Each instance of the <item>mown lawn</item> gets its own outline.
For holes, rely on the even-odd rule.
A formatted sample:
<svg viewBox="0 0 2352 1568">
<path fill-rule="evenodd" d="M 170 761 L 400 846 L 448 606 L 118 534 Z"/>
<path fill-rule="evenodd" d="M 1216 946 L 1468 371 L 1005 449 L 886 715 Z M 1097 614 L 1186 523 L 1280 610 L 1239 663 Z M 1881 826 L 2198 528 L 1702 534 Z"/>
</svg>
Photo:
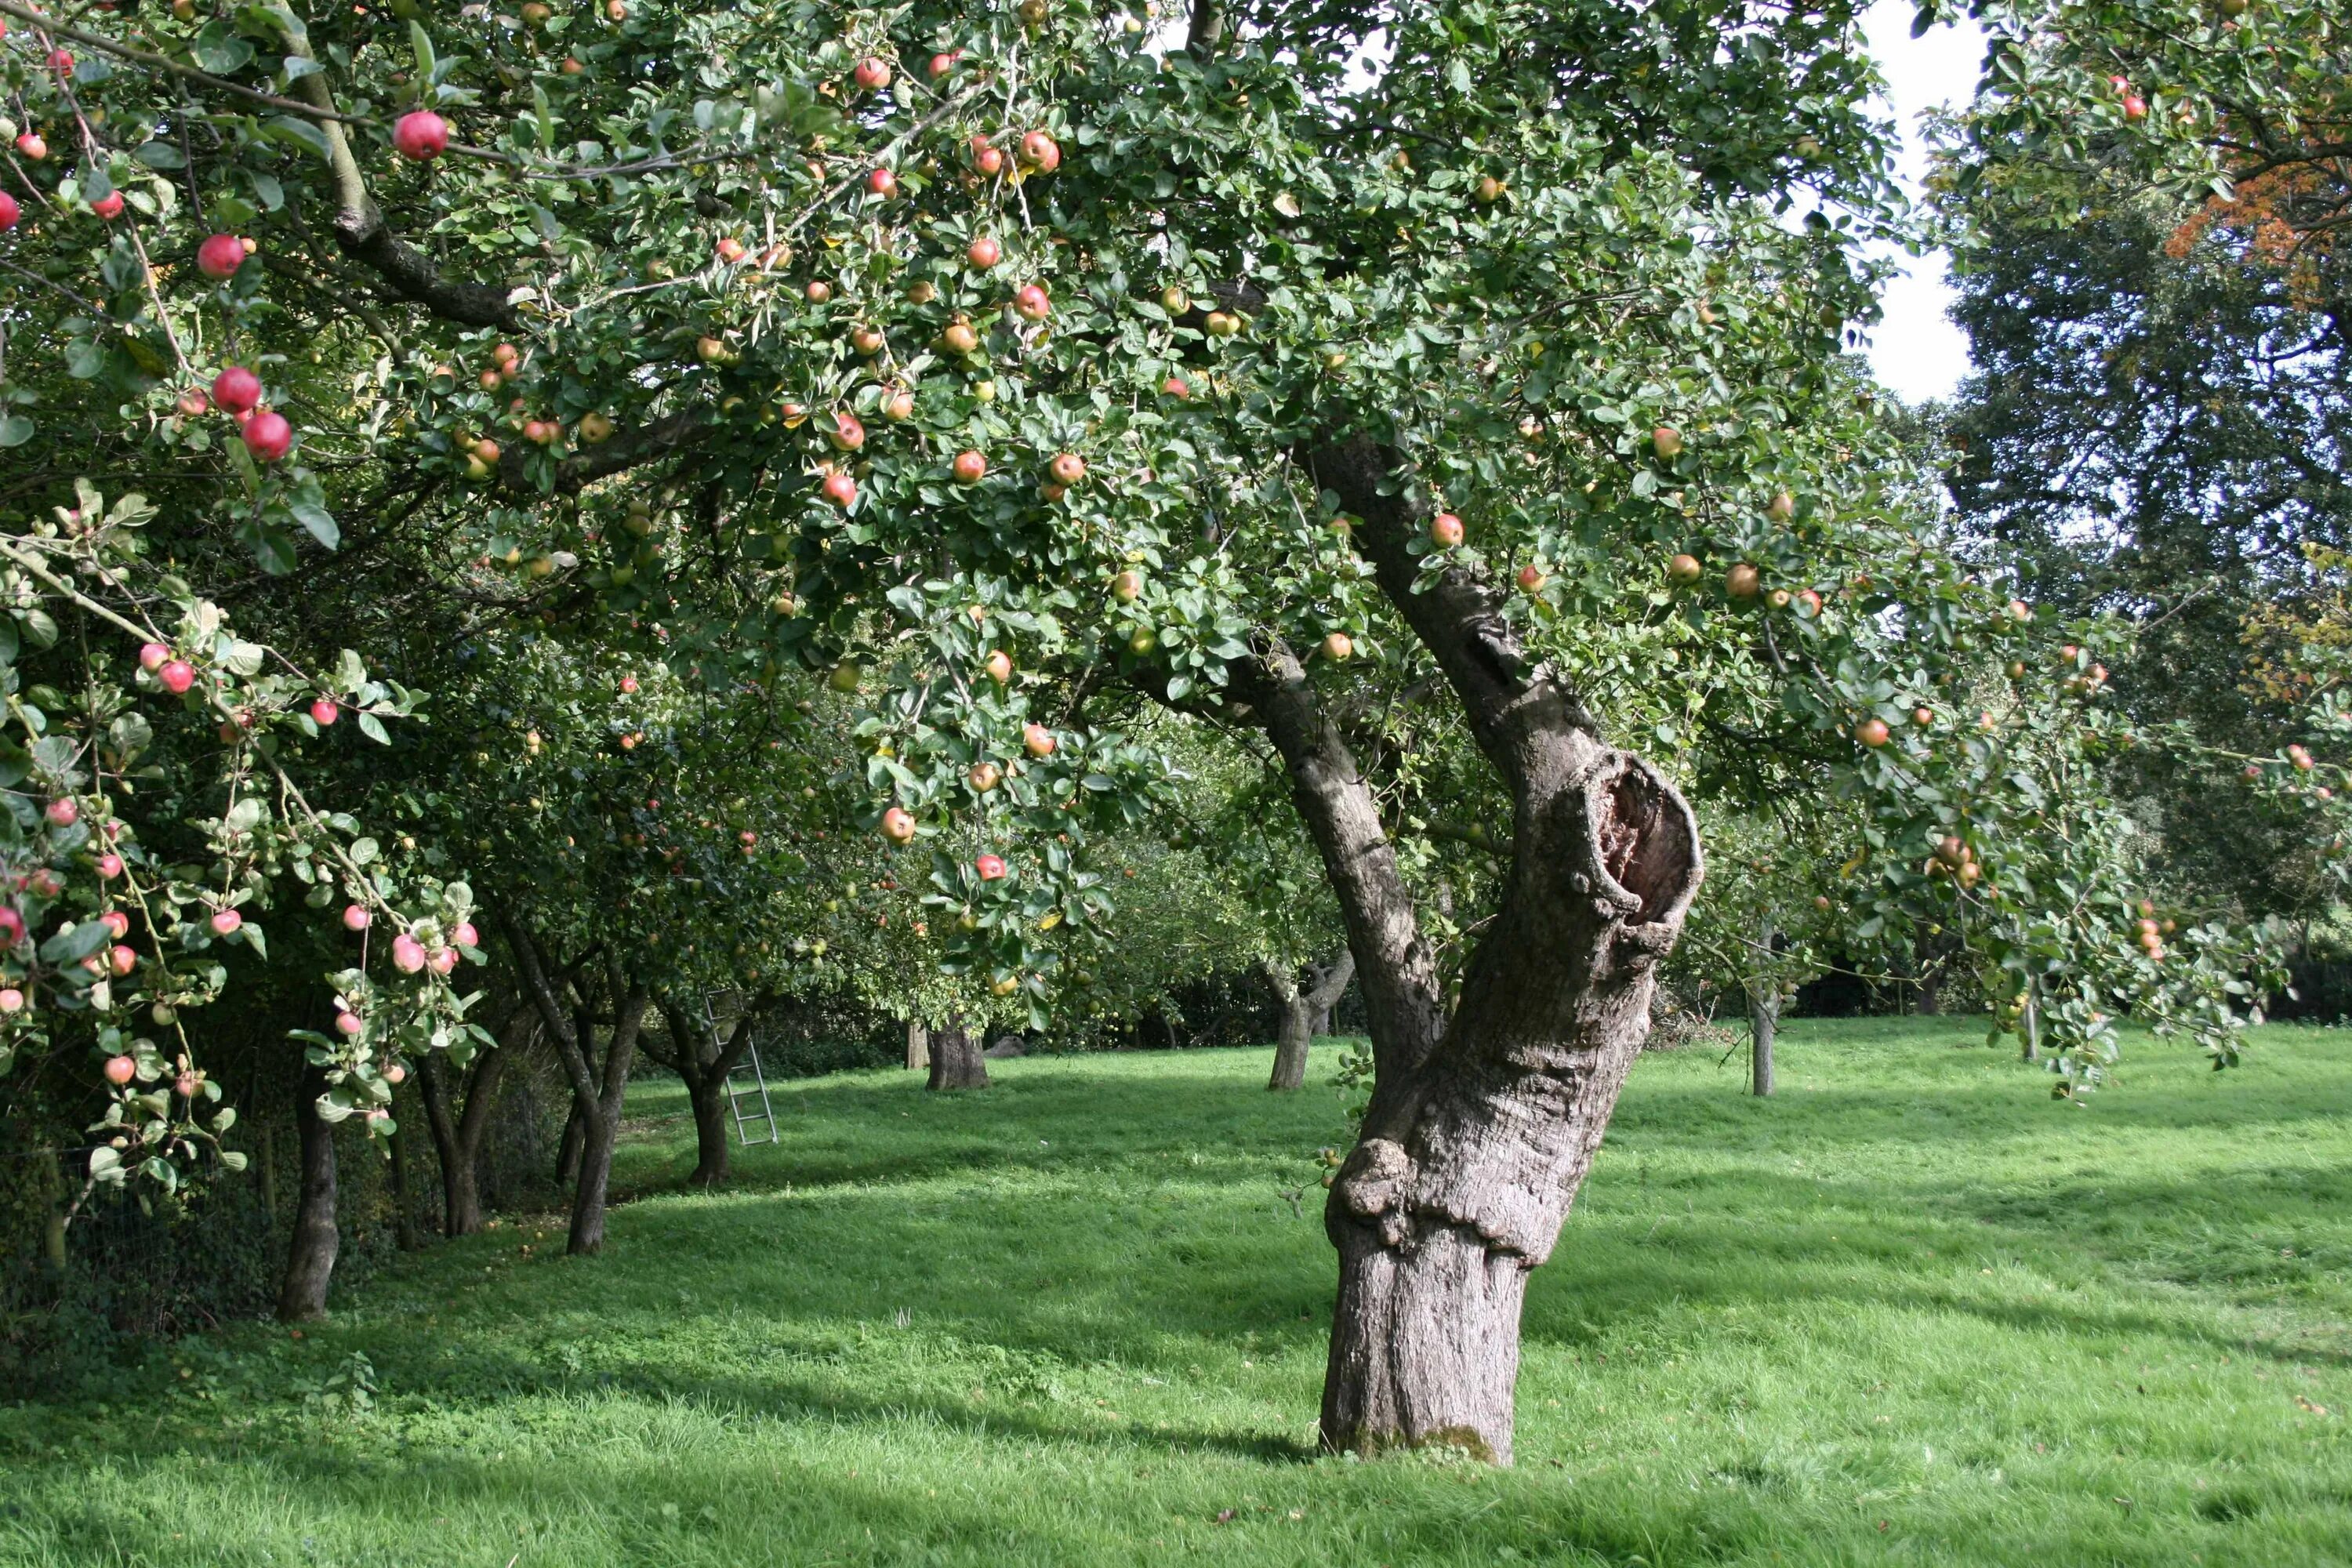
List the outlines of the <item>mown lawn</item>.
<svg viewBox="0 0 2352 1568">
<path fill-rule="evenodd" d="M 2269 1029 L 2244 1069 L 2215 1079 L 2180 1048 L 2139 1043 L 2127 1082 L 2074 1110 L 1965 1024 L 1796 1024 L 1782 1037 L 1781 1094 L 1754 1102 L 1712 1052 L 1646 1057 L 1559 1248 L 1530 1289 L 1516 1470 L 1415 1458 L 1360 1464 L 1312 1449 L 1332 1267 L 1320 1228 L 1308 1155 L 1342 1131 L 1327 1047 L 1301 1095 L 1265 1094 L 1265 1053 L 1215 1052 L 1001 1063 L 985 1095 L 928 1098 L 910 1074 L 854 1074 L 782 1089 L 782 1144 L 748 1152 L 726 1195 L 678 1193 L 691 1140 L 676 1091 L 646 1088 L 604 1258 L 566 1260 L 556 1223 L 521 1223 L 404 1261 L 300 1339 L 259 1325 L 181 1344 L 106 1402 L 0 1408 L 0 1563 L 606 1565 L 1638 1563 L 2314 1563 L 2351 1562 L 2352 1034 Z M 359 1353 L 374 1368 L 373 1401 L 358 1409 L 331 1381 Z"/>
</svg>

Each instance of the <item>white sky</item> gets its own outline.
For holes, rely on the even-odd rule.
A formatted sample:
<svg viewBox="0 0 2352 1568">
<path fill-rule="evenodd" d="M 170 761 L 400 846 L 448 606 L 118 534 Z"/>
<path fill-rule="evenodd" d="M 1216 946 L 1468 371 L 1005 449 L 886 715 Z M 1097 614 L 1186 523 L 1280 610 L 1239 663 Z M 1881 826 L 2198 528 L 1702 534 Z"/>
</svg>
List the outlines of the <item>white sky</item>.
<svg viewBox="0 0 2352 1568">
<path fill-rule="evenodd" d="M 1927 164 L 1916 120 L 1923 110 L 1966 101 L 1973 92 L 1982 55 L 1981 36 L 1971 22 L 1958 28 L 1939 26 L 1919 40 L 1908 36 L 1916 7 L 1911 0 L 1875 0 L 1865 15 L 1866 38 L 1887 82 L 1891 108 L 1906 138 L 1899 175 L 1916 197 Z M 1872 333 L 1869 357 L 1879 381 L 1907 403 L 1948 395 L 1969 369 L 1966 338 L 1945 313 L 1952 294 L 1941 252 L 1916 258 L 1899 258 L 1907 271 L 1889 282 L 1883 296 L 1884 318 Z"/>
</svg>

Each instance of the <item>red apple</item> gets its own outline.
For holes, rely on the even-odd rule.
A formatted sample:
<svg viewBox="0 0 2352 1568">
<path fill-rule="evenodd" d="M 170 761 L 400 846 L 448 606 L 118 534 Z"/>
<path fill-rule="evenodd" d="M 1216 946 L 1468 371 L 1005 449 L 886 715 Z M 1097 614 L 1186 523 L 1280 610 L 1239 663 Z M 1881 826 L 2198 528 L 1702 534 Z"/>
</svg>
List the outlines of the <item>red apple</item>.
<svg viewBox="0 0 2352 1568">
<path fill-rule="evenodd" d="M 1074 453 L 1063 452 L 1055 456 L 1048 465 L 1049 471 L 1055 483 L 1065 487 L 1076 485 L 1085 477 L 1086 465 L 1083 459 Z"/>
<path fill-rule="evenodd" d="M 135 1075 L 135 1060 L 128 1055 L 119 1055 L 109 1058 L 104 1067 L 104 1077 L 109 1083 L 117 1087 L 128 1085 Z M 10 992 L 18 997 L 18 1005 L 21 1006 L 21 994 Z M 16 1007 L 8 1007 L 8 1011 L 16 1011 Z"/>
<path fill-rule="evenodd" d="M 124 199 L 119 191 L 110 190 L 103 195 L 89 203 L 90 210 L 103 219 L 110 221 L 121 216 L 124 207 Z"/>
<path fill-rule="evenodd" d="M 1726 590 L 1733 598 L 1754 599 L 1760 588 L 1760 574 L 1758 568 L 1748 563 L 1739 563 L 1730 568 L 1726 576 Z"/>
<path fill-rule="evenodd" d="M 247 255 L 244 241 L 234 234 L 214 234 L 202 242 L 197 252 L 198 268 L 205 276 L 218 279 L 229 279 L 237 271 Z"/>
<path fill-rule="evenodd" d="M 903 808 L 893 806 L 883 814 L 880 826 L 884 836 L 895 844 L 902 845 L 910 842 L 916 835 L 917 826 L 914 817 Z"/>
<path fill-rule="evenodd" d="M 935 80 L 951 73 L 955 68 L 961 50 L 934 54 L 928 63 L 929 75 Z"/>
<path fill-rule="evenodd" d="M 1320 650 L 1324 657 L 1336 662 L 1348 660 L 1352 655 L 1353 649 L 1352 639 L 1346 634 L 1339 632 L 1328 633 L 1320 642 Z"/>
<path fill-rule="evenodd" d="M 1819 593 L 1813 589 L 1808 588 L 1800 591 L 1796 596 L 1807 614 L 1817 616 L 1822 613 L 1823 602 Z"/>
<path fill-rule="evenodd" d="M 1464 540 L 1464 526 L 1461 518 L 1449 512 L 1440 512 L 1433 519 L 1430 530 L 1432 541 L 1441 548 L 1453 548 L 1458 546 Z"/>
<path fill-rule="evenodd" d="M 130 928 L 129 919 L 121 910 L 109 910 L 100 914 L 100 919 L 112 939 L 119 941 L 126 936 Z"/>
<path fill-rule="evenodd" d="M 258 405 L 262 391 L 261 384 L 257 374 L 243 366 L 230 365 L 218 374 L 211 386 L 213 401 L 225 411 L 234 414 L 251 411 Z"/>
<path fill-rule="evenodd" d="M 210 929 L 218 936 L 225 937 L 239 930 L 244 922 L 240 911 L 233 908 L 221 910 L 212 915 L 209 921 Z"/>
<path fill-rule="evenodd" d="M 968 784 L 977 792 L 985 793 L 995 788 L 1002 779 L 1002 770 L 993 763 L 982 762 L 973 765 L 967 773 Z"/>
<path fill-rule="evenodd" d="M 984 670 L 992 679 L 1000 684 L 1008 682 L 1013 673 L 1013 665 L 1010 658 L 1003 650 L 992 650 L 984 663 Z"/>
<path fill-rule="evenodd" d="M 1541 570 L 1530 563 L 1521 567 L 1517 574 L 1517 582 L 1522 590 L 1530 593 L 1539 591 L 1547 579 Z"/>
<path fill-rule="evenodd" d="M 184 694 L 194 684 L 195 672 L 192 665 L 184 660 L 173 659 L 163 664 L 156 672 L 159 682 L 173 695 Z"/>
<path fill-rule="evenodd" d="M 1790 492 L 1784 490 L 1775 494 L 1765 509 L 1766 515 L 1774 521 L 1785 522 L 1792 517 L 1795 502 Z"/>
<path fill-rule="evenodd" d="M 2137 121 L 2145 118 L 2147 112 L 2147 106 L 2143 99 L 2135 94 L 2126 96 L 2122 101 L 2123 112 L 2127 121 Z"/>
<path fill-rule="evenodd" d="M 872 170 L 866 178 L 867 188 L 875 195 L 886 197 L 895 195 L 899 188 L 894 172 L 886 167 Z"/>
<path fill-rule="evenodd" d="M 404 973 L 416 973 L 425 965 L 427 954 L 422 944 L 410 933 L 403 932 L 394 937 L 392 948 L 392 958 L 395 968 Z"/>
<path fill-rule="evenodd" d="M 139 651 L 138 661 L 142 668 L 152 673 L 161 667 L 170 657 L 169 648 L 159 643 L 148 642 L 142 644 Z"/>
<path fill-rule="evenodd" d="M 967 450 L 959 454 L 953 460 L 951 466 L 952 478 L 960 484 L 970 485 L 978 483 L 986 474 L 988 466 L 985 457 L 976 450 Z"/>
<path fill-rule="evenodd" d="M 845 411 L 836 414 L 835 427 L 827 436 L 834 447 L 845 451 L 853 451 L 861 447 L 865 440 L 865 430 L 861 422 L 852 415 Z"/>
<path fill-rule="evenodd" d="M 1655 454 L 1661 460 L 1671 460 L 1684 449 L 1684 441 L 1678 430 L 1669 426 L 1661 426 L 1653 431 L 1653 444 Z"/>
<path fill-rule="evenodd" d="M 1041 723 L 1031 721 L 1024 725 L 1023 734 L 1024 750 L 1034 758 L 1042 759 L 1051 755 L 1056 749 L 1058 743 L 1055 737 Z"/>
<path fill-rule="evenodd" d="M 868 57 L 859 61 L 852 74 L 857 85 L 869 90 L 881 89 L 888 85 L 892 75 L 890 65 L 879 57 Z"/>
<path fill-rule="evenodd" d="M 1002 247 L 994 237 L 983 236 L 974 238 L 970 244 L 967 250 L 968 260 L 974 268 L 985 270 L 994 268 L 1002 258 Z"/>
<path fill-rule="evenodd" d="M 737 239 L 730 236 L 722 237 L 716 242 L 715 252 L 720 263 L 730 265 L 740 261 L 746 253 L 746 247 Z"/>
<path fill-rule="evenodd" d="M 46 159 L 47 152 L 46 140 L 37 132 L 27 132 L 17 136 L 16 144 L 19 152 L 29 161 L 38 162 Z"/>
<path fill-rule="evenodd" d="M 857 494 L 856 483 L 849 474 L 837 472 L 825 476 L 822 488 L 826 498 L 845 510 L 855 503 Z"/>
<path fill-rule="evenodd" d="M 129 975 L 137 967 L 138 956 L 135 950 L 126 945 L 118 944 L 111 948 L 109 956 L 109 966 L 115 976 Z"/>
<path fill-rule="evenodd" d="M 974 864 L 979 878 L 985 882 L 1003 879 L 1006 874 L 1006 864 L 1001 858 L 993 854 L 983 854 L 977 858 Z"/>
<path fill-rule="evenodd" d="M 983 175 L 993 175 L 1000 174 L 1004 167 L 1005 156 L 1002 149 L 992 146 L 983 145 L 976 149 L 974 156 L 975 166 Z"/>
<path fill-rule="evenodd" d="M 52 49 L 47 58 L 48 68 L 56 74 L 62 77 L 70 74 L 74 68 L 74 58 L 71 53 L 60 47 Z"/>
<path fill-rule="evenodd" d="M 1143 580 L 1140 574 L 1131 569 L 1117 574 L 1112 582 L 1111 593 L 1114 599 L 1120 604 L 1134 603 L 1139 596 L 1143 588 Z"/>
<path fill-rule="evenodd" d="M 1059 148 L 1054 138 L 1044 131 L 1031 131 L 1021 139 L 1018 154 L 1021 163 L 1041 172 L 1051 172 L 1058 167 L 1061 157 Z"/>
<path fill-rule="evenodd" d="M 1190 385 L 1181 377 L 1171 375 L 1163 382 L 1161 390 L 1163 394 L 1181 399 L 1189 399 L 1191 393 Z"/>
<path fill-rule="evenodd" d="M 958 320 L 948 326 L 941 333 L 940 342 L 941 347 L 950 353 L 960 355 L 968 355 L 977 351 L 979 341 L 977 332 L 967 321 Z"/>
<path fill-rule="evenodd" d="M 394 124 L 394 143 L 401 155 L 412 161 L 425 162 L 437 157 L 446 150 L 450 139 L 450 127 L 441 116 L 429 110 L 415 110 L 404 115 Z"/>
<path fill-rule="evenodd" d="M 341 921 L 345 929 L 356 932 L 366 929 L 372 921 L 372 914 L 362 906 L 355 903 L 347 905 L 341 915 Z"/>
<path fill-rule="evenodd" d="M 293 438 L 292 427 L 282 416 L 273 411 L 264 411 L 256 414 L 244 428 L 243 438 L 247 450 L 257 462 L 268 464 L 282 459 L 290 449 Z"/>
<path fill-rule="evenodd" d="M 831 299 L 832 291 L 829 282 L 824 279 L 813 279 L 804 288 L 804 296 L 811 303 L 825 303 Z"/>
<path fill-rule="evenodd" d="M 69 796 L 60 796 L 47 803 L 44 814 L 49 824 L 60 827 L 71 826 L 79 820 L 79 808 L 76 800 Z"/>
<path fill-rule="evenodd" d="M 1881 719 L 1874 716 L 1863 721 L 1856 729 L 1856 736 L 1865 746 L 1874 749 L 1885 746 L 1891 738 L 1889 726 Z"/>
<path fill-rule="evenodd" d="M 356 1014 L 347 1011 L 341 1011 L 335 1020 L 335 1028 L 345 1037 L 357 1037 L 363 1029 L 364 1026 L 362 1020 Z"/>
<path fill-rule="evenodd" d="M 124 868 L 124 862 L 119 854 L 110 851 L 98 857 L 94 866 L 102 880 L 110 880 L 121 875 Z"/>
<path fill-rule="evenodd" d="M 479 948 L 479 933 L 471 921 L 460 921 L 452 934 L 455 941 L 460 947 Z"/>
<path fill-rule="evenodd" d="M 890 390 L 886 395 L 881 405 L 885 416 L 894 421 L 903 421 L 912 417 L 915 408 L 915 399 L 911 393 L 902 388 Z"/>
<path fill-rule="evenodd" d="M 619 689 L 625 694 L 635 694 L 639 689 L 639 683 L 636 678 L 632 674 L 624 676 L 619 682 Z"/>
<path fill-rule="evenodd" d="M 436 974 L 445 976 L 452 973 L 459 961 L 459 955 L 453 948 L 443 946 L 433 951 L 427 962 L 429 966 Z"/>
<path fill-rule="evenodd" d="M 1050 312 L 1050 301 L 1045 289 L 1034 283 L 1023 286 L 1014 295 L 1013 303 L 1015 312 L 1027 321 L 1037 321 L 1045 320 Z"/>
</svg>

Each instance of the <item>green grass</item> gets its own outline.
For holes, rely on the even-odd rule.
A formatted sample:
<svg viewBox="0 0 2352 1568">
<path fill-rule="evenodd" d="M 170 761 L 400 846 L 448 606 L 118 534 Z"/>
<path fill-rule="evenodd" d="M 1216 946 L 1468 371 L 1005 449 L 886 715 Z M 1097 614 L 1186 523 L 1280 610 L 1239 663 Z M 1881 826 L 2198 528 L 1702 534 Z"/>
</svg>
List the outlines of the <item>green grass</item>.
<svg viewBox="0 0 2352 1568">
<path fill-rule="evenodd" d="M 691 1138 L 674 1089 L 639 1095 L 607 1257 L 568 1261 L 554 1222 L 522 1223 L 404 1261 L 301 1339 L 256 1326 L 184 1343 L 97 1402 L 0 1409 L 0 1563 L 603 1565 L 1160 1563 L 2253 1563 L 2352 1562 L 2352 1036 L 2269 1029 L 2242 1070 L 2215 1079 L 2180 1049 L 2140 1042 L 2127 1082 L 2072 1110 L 1963 1024 L 1797 1024 L 1782 1036 L 1781 1095 L 1754 1102 L 1710 1052 L 1645 1058 L 1556 1256 L 1529 1290 L 1515 1470 L 1412 1457 L 1363 1464 L 1311 1448 L 1333 1269 L 1311 1186 L 1298 1215 L 1281 1194 L 1340 1129 L 1327 1047 L 1302 1095 L 1267 1096 L 1263 1051 L 1006 1062 L 985 1095 L 929 1098 L 908 1074 L 851 1074 L 781 1089 L 782 1145 L 748 1151 L 727 1194 L 679 1193 Z M 373 1407 L 355 1412 L 323 1385 L 357 1351 L 378 1374 Z"/>
</svg>

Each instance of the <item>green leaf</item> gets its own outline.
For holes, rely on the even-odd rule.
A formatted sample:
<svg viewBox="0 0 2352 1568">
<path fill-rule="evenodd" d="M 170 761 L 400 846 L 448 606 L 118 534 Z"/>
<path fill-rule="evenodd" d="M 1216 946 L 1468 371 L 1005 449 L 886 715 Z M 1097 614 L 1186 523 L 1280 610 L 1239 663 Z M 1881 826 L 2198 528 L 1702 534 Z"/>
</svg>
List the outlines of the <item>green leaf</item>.
<svg viewBox="0 0 2352 1568">
<path fill-rule="evenodd" d="M 436 64 L 434 47 L 428 36 L 420 24 L 413 20 L 410 24 L 411 41 L 419 80 L 428 82 L 433 80 Z"/>
<path fill-rule="evenodd" d="M 0 416 L 0 450 L 21 445 L 31 437 L 35 431 L 34 421 L 21 415 L 12 414 Z"/>
<path fill-rule="evenodd" d="M 329 145 L 322 131 L 312 121 L 289 115 L 279 115 L 266 122 L 263 128 L 264 134 L 278 140 L 306 148 L 323 160 L 329 156 Z"/>
<path fill-rule="evenodd" d="M 104 921 L 93 919 L 58 931 L 42 943 L 38 951 L 39 956 L 45 963 L 60 965 L 77 963 L 93 953 L 107 942 L 110 934 Z"/>
<path fill-rule="evenodd" d="M 226 21 L 215 20 L 200 32 L 193 47 L 193 52 L 198 65 L 212 74 L 225 76 L 232 75 L 252 60 L 255 54 L 252 45 L 236 34 Z"/>
<path fill-rule="evenodd" d="M 362 733 L 381 744 L 389 744 L 389 736 L 380 720 L 373 712 L 362 712 L 358 718 L 358 724 Z"/>
</svg>

